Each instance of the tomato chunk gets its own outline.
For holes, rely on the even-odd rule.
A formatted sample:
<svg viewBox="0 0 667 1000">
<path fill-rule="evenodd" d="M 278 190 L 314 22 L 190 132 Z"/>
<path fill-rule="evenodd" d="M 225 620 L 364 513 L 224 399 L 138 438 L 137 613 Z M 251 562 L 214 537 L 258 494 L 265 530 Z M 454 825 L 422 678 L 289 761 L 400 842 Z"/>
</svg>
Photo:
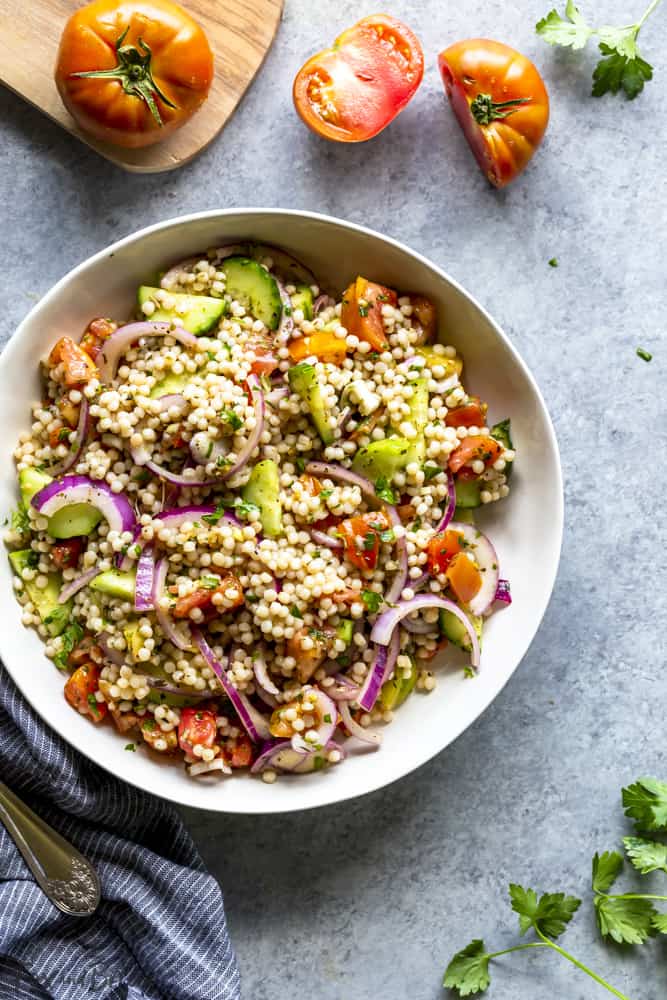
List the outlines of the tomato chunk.
<svg viewBox="0 0 667 1000">
<path fill-rule="evenodd" d="M 65 385 L 69 388 L 85 385 L 98 374 L 97 368 L 86 352 L 68 336 L 60 338 L 54 346 L 49 356 L 48 361 L 49 366 L 54 368 L 62 363 L 63 368 Z"/>
<path fill-rule="evenodd" d="M 80 537 L 75 537 L 56 543 L 51 550 L 51 556 L 53 563 L 57 569 L 62 570 L 76 566 L 82 551 L 85 546 L 85 540 Z"/>
<path fill-rule="evenodd" d="M 81 349 L 95 362 L 100 352 L 104 342 L 116 329 L 116 324 L 110 320 L 105 318 L 96 318 L 89 323 L 81 339 L 80 344 Z"/>
<path fill-rule="evenodd" d="M 397 292 L 378 284 L 373 283 L 362 277 L 358 277 L 344 293 L 341 314 L 341 324 L 347 329 L 348 333 L 356 335 L 359 339 L 368 342 L 375 351 L 384 351 L 388 345 L 382 314 L 382 306 L 386 304 L 397 306 Z"/>
<path fill-rule="evenodd" d="M 256 375 L 270 375 L 279 367 L 279 359 L 274 353 L 272 345 L 266 337 L 249 342 L 248 346 L 254 355 L 254 359 L 251 363 L 251 371 Z"/>
<path fill-rule="evenodd" d="M 446 426 L 453 427 L 483 427 L 486 419 L 487 407 L 478 397 L 471 397 L 467 403 L 448 411 L 445 420 Z"/>
<path fill-rule="evenodd" d="M 108 705 L 102 701 L 97 701 L 95 696 L 99 688 L 100 667 L 90 660 L 77 668 L 65 683 L 64 692 L 65 697 L 69 704 L 81 714 L 90 718 L 93 722 L 98 723 L 102 721 L 108 713 Z"/>
<path fill-rule="evenodd" d="M 481 589 L 482 579 L 479 568 L 463 551 L 453 557 L 446 571 L 448 581 L 455 595 L 459 601 L 466 604 L 470 602 Z"/>
<path fill-rule="evenodd" d="M 232 768 L 238 768 L 247 767 L 251 765 L 253 761 L 254 753 L 253 745 L 249 737 L 246 733 L 241 733 L 236 739 L 234 745 L 230 748 L 228 747 L 224 757 L 227 757 Z"/>
<path fill-rule="evenodd" d="M 463 535 L 453 530 L 448 530 L 443 533 L 434 536 L 427 545 L 428 567 L 430 573 L 434 576 L 446 572 L 449 565 L 453 558 L 463 550 L 462 545 Z"/>
<path fill-rule="evenodd" d="M 322 330 L 311 335 L 292 340 L 288 345 L 288 350 L 292 360 L 297 363 L 313 355 L 322 361 L 340 365 L 345 360 L 348 350 L 345 339 L 337 337 L 332 331 Z"/>
<path fill-rule="evenodd" d="M 381 534 L 391 529 L 391 523 L 387 515 L 382 510 L 343 520 L 338 527 L 338 531 L 344 542 L 346 558 L 356 567 L 363 570 L 371 570 L 376 567 L 381 543 Z"/>
<path fill-rule="evenodd" d="M 239 580 L 233 573 L 227 573 L 221 580 L 220 584 L 211 588 L 200 587 L 185 596 L 178 598 L 172 612 L 173 617 L 180 619 L 188 618 L 192 610 L 196 608 L 200 609 L 206 617 L 224 613 L 234 608 L 239 607 L 245 602 L 243 589 Z M 221 601 L 214 600 L 215 595 L 221 595 Z"/>
<path fill-rule="evenodd" d="M 413 311 L 413 320 L 421 326 L 423 333 L 419 343 L 427 343 L 433 340 L 437 332 L 437 316 L 434 304 L 427 297 L 420 295 L 411 295 L 410 300 Z"/>
<path fill-rule="evenodd" d="M 212 711 L 186 707 L 181 710 L 178 731 L 178 742 L 180 747 L 185 753 L 192 754 L 196 745 L 209 748 L 213 746 L 217 735 L 216 717 Z"/>
<path fill-rule="evenodd" d="M 473 435 L 464 438 L 460 445 L 451 453 L 448 464 L 451 471 L 456 474 L 465 466 L 476 460 L 481 460 L 487 468 L 495 462 L 501 455 L 502 447 L 494 438 L 484 435 Z"/>
</svg>

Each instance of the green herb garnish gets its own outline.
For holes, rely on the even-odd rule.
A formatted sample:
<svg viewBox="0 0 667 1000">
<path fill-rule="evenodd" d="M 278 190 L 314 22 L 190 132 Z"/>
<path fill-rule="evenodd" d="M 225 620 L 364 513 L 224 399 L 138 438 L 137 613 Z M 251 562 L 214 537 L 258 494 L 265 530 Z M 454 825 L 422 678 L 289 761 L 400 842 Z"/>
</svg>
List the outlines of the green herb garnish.
<svg viewBox="0 0 667 1000">
<path fill-rule="evenodd" d="M 395 504 L 397 499 L 396 495 L 389 483 L 386 477 L 379 477 L 374 484 L 376 495 L 380 498 L 391 504 Z"/>
<path fill-rule="evenodd" d="M 295 619 L 303 620 L 303 615 L 300 610 L 295 604 L 290 609 L 290 613 Z"/>
<path fill-rule="evenodd" d="M 443 471 L 440 466 L 430 463 L 426 463 L 422 468 L 423 474 L 424 472 L 425 482 L 429 482 L 439 474 Z"/>
<path fill-rule="evenodd" d="M 637 347 L 636 352 L 637 356 L 646 362 L 650 362 L 652 359 L 652 354 L 641 347 Z"/>
<path fill-rule="evenodd" d="M 371 614 L 377 614 L 383 602 L 383 598 L 382 595 L 370 590 L 361 590 L 361 598 L 367 610 Z"/>
<path fill-rule="evenodd" d="M 83 630 L 78 623 L 72 621 L 63 631 L 60 636 L 62 645 L 61 650 L 55 655 L 54 660 L 59 669 L 67 669 L 68 665 L 69 655 L 78 644 L 83 637 Z"/>
</svg>

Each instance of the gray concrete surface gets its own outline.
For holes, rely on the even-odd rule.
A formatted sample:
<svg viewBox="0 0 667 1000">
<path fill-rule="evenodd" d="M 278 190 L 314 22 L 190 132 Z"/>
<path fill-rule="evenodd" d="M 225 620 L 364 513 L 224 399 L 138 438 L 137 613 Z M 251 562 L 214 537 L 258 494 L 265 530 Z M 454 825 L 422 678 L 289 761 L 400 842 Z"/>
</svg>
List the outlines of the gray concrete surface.
<svg viewBox="0 0 667 1000">
<path fill-rule="evenodd" d="M 496 702 L 463 737 L 409 780 L 346 806 L 280 818 L 223 818 L 191 812 L 185 817 L 222 885 L 248 1000 L 300 996 L 315 1000 L 435 1000 L 449 955 L 477 935 L 500 948 L 517 937 L 505 895 L 508 880 L 574 892 L 587 900 L 565 941 L 632 1000 L 659 1000 L 667 995 L 667 952 L 664 939 L 632 952 L 604 946 L 597 940 L 588 893 L 590 855 L 618 844 L 624 830 L 618 790 L 641 773 L 667 777 L 664 736 L 666 575 L 664 555 L 665 435 L 665 99 L 667 8 L 659 11 L 645 29 L 645 55 L 657 64 L 656 77 L 636 103 L 588 96 L 593 54 L 554 53 L 535 37 L 531 26 L 549 8 L 549 0 L 472 0 L 452 6 L 433 0 L 395 0 L 390 10 L 408 19 L 425 44 L 426 81 L 409 109 L 376 141 L 350 149 L 322 143 L 305 131 L 290 106 L 291 79 L 304 58 L 372 7 L 351 1 L 286 0 L 285 20 L 263 70 L 227 129 L 206 153 L 180 172 L 152 177 L 127 175 L 79 144 L 9 93 L 0 93 L 3 305 L 0 326 L 4 340 L 36 300 L 72 265 L 137 227 L 180 213 L 219 206 L 270 205 L 315 209 L 362 222 L 404 240 L 443 266 L 475 293 L 505 327 L 536 375 L 553 414 L 562 452 L 566 486 L 566 527 L 561 569 L 551 605 L 530 653 Z M 552 94 L 552 120 L 545 145 L 526 176 L 504 194 L 491 191 L 477 171 L 442 95 L 434 64 L 436 51 L 458 38 L 479 34 L 506 40 L 537 59 Z M 554 957 L 531 953 L 499 962 L 491 995 L 496 1000 L 595 1000 L 606 992 Z M 624 23 L 644 6 L 640 0 L 589 1 L 585 7 L 602 21 Z M 651 365 L 634 355 L 639 344 L 655 353 Z"/>
</svg>

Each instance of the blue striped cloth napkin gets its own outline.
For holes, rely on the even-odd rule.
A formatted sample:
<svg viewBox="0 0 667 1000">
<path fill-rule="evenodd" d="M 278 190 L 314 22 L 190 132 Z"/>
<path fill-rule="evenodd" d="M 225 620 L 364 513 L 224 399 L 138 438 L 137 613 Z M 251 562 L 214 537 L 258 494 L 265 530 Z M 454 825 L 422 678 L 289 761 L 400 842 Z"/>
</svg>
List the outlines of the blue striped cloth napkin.
<svg viewBox="0 0 667 1000">
<path fill-rule="evenodd" d="M 102 903 L 93 918 L 72 918 L 61 913 L 44 897 L 4 828 L 0 824 L 0 999 L 10 1000 L 240 1000 L 239 973 L 227 931 L 221 891 L 216 881 L 207 873 L 187 831 L 172 807 L 123 783 L 85 759 L 49 729 L 27 704 L 0 666 L 0 774 L 3 780 L 48 822 L 94 863 L 102 884 Z"/>
</svg>

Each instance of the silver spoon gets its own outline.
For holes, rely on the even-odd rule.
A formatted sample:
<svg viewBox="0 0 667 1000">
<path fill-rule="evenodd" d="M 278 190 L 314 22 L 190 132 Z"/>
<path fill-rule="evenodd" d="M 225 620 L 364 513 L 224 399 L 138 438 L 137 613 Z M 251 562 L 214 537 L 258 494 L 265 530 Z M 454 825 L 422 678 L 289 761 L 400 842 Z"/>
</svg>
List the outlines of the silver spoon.
<svg viewBox="0 0 667 1000">
<path fill-rule="evenodd" d="M 101 896 L 99 879 L 91 863 L 17 797 L 4 783 L 0 782 L 0 818 L 41 888 L 54 905 L 64 913 L 75 916 L 90 916 L 95 912 Z"/>
</svg>

